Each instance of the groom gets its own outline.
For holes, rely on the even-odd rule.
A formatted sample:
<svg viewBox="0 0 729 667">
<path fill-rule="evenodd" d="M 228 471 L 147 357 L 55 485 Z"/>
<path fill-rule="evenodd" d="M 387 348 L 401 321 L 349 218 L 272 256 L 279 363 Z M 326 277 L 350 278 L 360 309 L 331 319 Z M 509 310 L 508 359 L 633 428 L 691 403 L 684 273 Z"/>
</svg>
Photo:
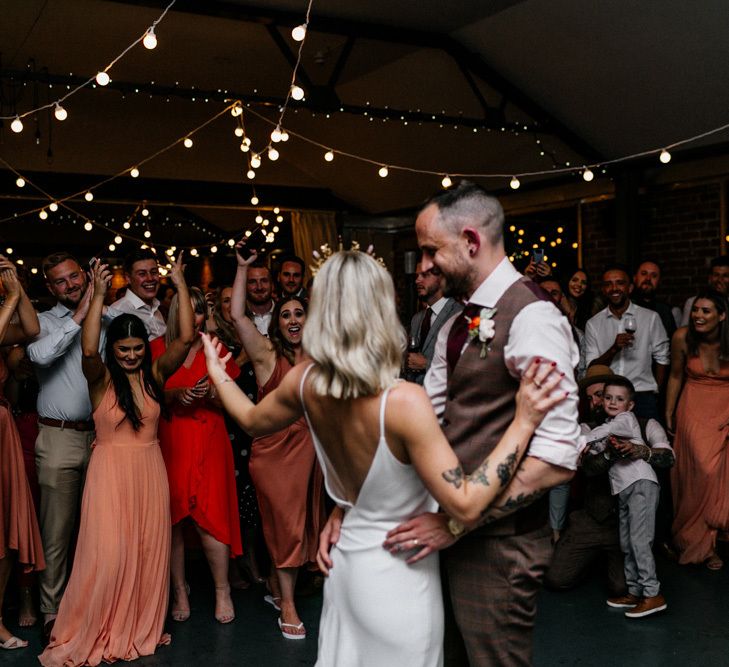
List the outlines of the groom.
<svg viewBox="0 0 729 667">
<path fill-rule="evenodd" d="M 446 629 L 446 665 L 510 666 L 530 664 L 537 592 L 551 556 L 546 493 L 552 486 L 571 479 L 578 457 L 577 393 L 573 373 L 579 356 L 567 321 L 540 288 L 515 270 L 505 253 L 503 239 L 504 214 L 500 203 L 475 184 L 466 181 L 429 199 L 416 219 L 416 231 L 422 254 L 422 271 L 436 266 L 446 279 L 446 295 L 466 295 L 466 310 L 442 327 L 425 385 L 446 435 L 466 473 L 471 473 L 498 442 L 514 416 L 519 378 L 535 357 L 552 360 L 565 375 L 560 388 L 569 391 L 569 398 L 549 412 L 535 434 L 517 472 L 496 501 L 484 512 L 480 526 L 469 531 L 443 514 L 423 514 L 393 530 L 385 545 L 394 550 L 424 545 L 412 561 L 449 546 L 441 555 L 458 632 Z M 481 326 L 469 332 L 469 319 L 481 319 Z"/>
</svg>

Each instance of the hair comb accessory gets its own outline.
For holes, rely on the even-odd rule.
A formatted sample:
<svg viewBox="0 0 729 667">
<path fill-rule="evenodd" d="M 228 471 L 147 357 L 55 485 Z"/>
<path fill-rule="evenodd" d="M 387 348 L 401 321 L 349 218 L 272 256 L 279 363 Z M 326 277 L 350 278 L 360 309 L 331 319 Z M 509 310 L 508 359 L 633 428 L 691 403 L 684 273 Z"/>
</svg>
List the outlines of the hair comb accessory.
<svg viewBox="0 0 729 667">
<path fill-rule="evenodd" d="M 312 276 L 315 276 L 324 263 L 336 252 L 345 250 L 341 237 L 339 237 L 338 244 L 338 248 L 334 251 L 327 243 L 320 246 L 319 250 L 312 251 L 314 262 L 309 266 Z M 378 262 L 383 268 L 387 268 L 383 259 L 375 254 L 374 250 L 374 246 L 370 244 L 365 252 Z M 359 241 L 353 240 L 349 249 L 350 252 L 361 252 L 361 247 Z"/>
</svg>

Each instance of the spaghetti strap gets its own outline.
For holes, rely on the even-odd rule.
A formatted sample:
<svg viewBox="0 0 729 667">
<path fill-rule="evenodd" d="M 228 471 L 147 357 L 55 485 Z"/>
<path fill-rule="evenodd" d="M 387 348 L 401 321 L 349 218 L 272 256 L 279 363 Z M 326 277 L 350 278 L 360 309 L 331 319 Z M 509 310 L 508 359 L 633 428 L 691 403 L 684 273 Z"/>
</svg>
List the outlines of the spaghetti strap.
<svg viewBox="0 0 729 667">
<path fill-rule="evenodd" d="M 383 393 L 381 397 L 379 416 L 379 425 L 380 437 L 379 435 L 381 441 L 385 439 L 385 410 L 387 397 L 391 388 L 392 387 L 388 387 Z"/>
</svg>

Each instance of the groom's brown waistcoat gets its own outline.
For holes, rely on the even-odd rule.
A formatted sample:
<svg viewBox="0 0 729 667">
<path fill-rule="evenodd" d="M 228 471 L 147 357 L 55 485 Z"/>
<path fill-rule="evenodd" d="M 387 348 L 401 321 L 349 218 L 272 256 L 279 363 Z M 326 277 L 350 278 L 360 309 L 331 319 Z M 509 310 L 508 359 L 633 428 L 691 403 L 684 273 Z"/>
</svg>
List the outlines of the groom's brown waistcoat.
<svg viewBox="0 0 729 667">
<path fill-rule="evenodd" d="M 510 424 L 515 414 L 515 397 L 520 382 L 510 374 L 504 363 L 503 352 L 513 320 L 524 307 L 539 300 L 549 300 L 548 295 L 529 279 L 523 277 L 508 288 L 496 304 L 496 312 L 493 318 L 495 329 L 494 337 L 488 344 L 487 358 L 480 358 L 481 343 L 477 338 L 470 340 L 448 378 L 447 397 L 443 419 L 443 431 L 467 474 L 471 472 L 491 453 Z M 547 519 L 547 495 L 522 510 L 477 530 L 473 534 L 494 535 L 514 535 L 533 530 L 545 524 Z"/>
</svg>

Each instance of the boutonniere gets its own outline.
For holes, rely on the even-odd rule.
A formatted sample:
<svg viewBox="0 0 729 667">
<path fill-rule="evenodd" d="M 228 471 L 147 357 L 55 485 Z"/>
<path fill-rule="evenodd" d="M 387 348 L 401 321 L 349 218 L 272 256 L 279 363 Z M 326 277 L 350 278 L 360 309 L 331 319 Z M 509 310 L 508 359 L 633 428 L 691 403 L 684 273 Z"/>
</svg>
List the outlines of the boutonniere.
<svg viewBox="0 0 729 667">
<path fill-rule="evenodd" d="M 472 318 L 468 318 L 468 335 L 471 340 L 477 337 L 481 343 L 480 358 L 484 359 L 487 355 L 489 341 L 494 337 L 495 331 L 495 325 L 493 318 L 496 312 L 496 308 L 483 308 L 478 316 Z"/>
</svg>

